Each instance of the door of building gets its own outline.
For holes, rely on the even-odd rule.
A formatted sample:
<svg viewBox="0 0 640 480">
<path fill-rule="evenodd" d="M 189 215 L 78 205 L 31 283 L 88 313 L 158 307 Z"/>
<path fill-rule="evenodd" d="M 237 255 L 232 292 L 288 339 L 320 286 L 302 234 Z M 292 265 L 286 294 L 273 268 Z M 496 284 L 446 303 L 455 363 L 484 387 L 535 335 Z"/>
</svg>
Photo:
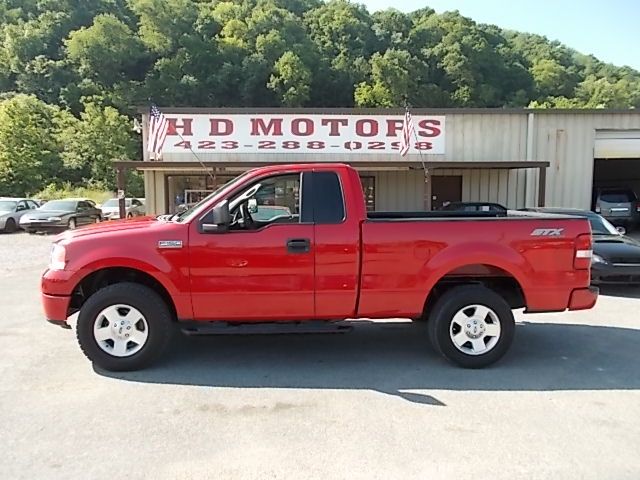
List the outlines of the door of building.
<svg viewBox="0 0 640 480">
<path fill-rule="evenodd" d="M 457 202 L 462 200 L 462 176 L 432 176 L 432 186 L 431 190 L 432 194 L 432 209 L 437 210 L 441 208 L 446 204 L 452 202 Z"/>
</svg>

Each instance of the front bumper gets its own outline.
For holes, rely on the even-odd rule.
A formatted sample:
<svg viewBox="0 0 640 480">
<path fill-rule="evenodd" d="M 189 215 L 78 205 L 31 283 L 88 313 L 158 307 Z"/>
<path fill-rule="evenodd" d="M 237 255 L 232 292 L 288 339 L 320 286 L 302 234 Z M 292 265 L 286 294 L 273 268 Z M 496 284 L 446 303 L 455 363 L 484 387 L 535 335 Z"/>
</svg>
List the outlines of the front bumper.
<svg viewBox="0 0 640 480">
<path fill-rule="evenodd" d="M 52 222 L 44 221 L 40 222 L 36 221 L 20 222 L 20 228 L 28 231 L 29 230 L 35 231 L 40 230 L 58 230 L 67 228 L 67 225 L 60 222 Z"/>
<path fill-rule="evenodd" d="M 67 315 L 71 298 L 71 296 L 66 296 L 50 295 L 42 293 L 41 296 L 42 303 L 46 319 L 50 322 L 62 326 L 68 326 L 67 321 Z"/>
<path fill-rule="evenodd" d="M 591 283 L 596 285 L 603 284 L 640 284 L 640 265 L 625 266 L 624 264 L 619 265 L 605 264 L 596 264 L 592 266 L 591 273 Z"/>
</svg>

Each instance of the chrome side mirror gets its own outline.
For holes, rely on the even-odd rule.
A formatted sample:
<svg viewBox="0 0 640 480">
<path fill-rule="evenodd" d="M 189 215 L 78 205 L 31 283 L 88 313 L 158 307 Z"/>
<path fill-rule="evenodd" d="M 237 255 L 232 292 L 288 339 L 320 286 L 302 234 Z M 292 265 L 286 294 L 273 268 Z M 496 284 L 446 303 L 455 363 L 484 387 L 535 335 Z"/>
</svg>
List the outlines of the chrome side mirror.
<svg viewBox="0 0 640 480">
<path fill-rule="evenodd" d="M 621 235 L 625 235 L 626 233 L 626 231 L 625 227 L 619 226 L 617 228 L 616 226 L 616 231 Z"/>
<path fill-rule="evenodd" d="M 248 210 L 250 214 L 254 214 L 258 212 L 258 208 L 257 201 L 255 198 L 252 198 L 248 200 Z"/>
</svg>

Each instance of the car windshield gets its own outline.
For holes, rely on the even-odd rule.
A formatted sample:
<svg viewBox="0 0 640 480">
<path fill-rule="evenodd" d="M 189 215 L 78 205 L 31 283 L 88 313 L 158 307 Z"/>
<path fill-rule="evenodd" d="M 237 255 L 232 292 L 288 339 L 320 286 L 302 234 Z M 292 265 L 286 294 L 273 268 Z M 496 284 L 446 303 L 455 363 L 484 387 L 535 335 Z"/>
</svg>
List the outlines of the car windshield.
<svg viewBox="0 0 640 480">
<path fill-rule="evenodd" d="M 115 198 L 114 199 L 110 199 L 106 201 L 102 204 L 102 207 L 111 208 L 118 207 L 119 205 L 119 199 Z M 126 207 L 132 206 L 131 205 L 131 199 L 126 199 L 125 202 Z"/>
<path fill-rule="evenodd" d="M 0 200 L 0 211 L 4 211 L 4 212 L 16 210 L 15 209 L 17 205 L 17 202 L 13 201 Z"/>
<path fill-rule="evenodd" d="M 175 221 L 187 221 L 198 208 L 202 205 L 206 203 L 217 194 L 224 189 L 237 183 L 243 179 L 250 172 L 248 171 L 232 179 L 226 183 L 220 186 L 215 190 L 207 196 L 197 203 L 186 210 L 182 212 L 175 215 Z"/>
<path fill-rule="evenodd" d="M 635 196 L 632 192 L 622 191 L 611 191 L 609 192 L 603 192 L 600 196 L 601 201 L 609 203 L 626 203 L 635 201 Z"/>
<path fill-rule="evenodd" d="M 602 217 L 598 216 L 590 216 L 589 219 L 591 226 L 592 234 L 597 235 L 621 235 L 612 224 Z"/>
<path fill-rule="evenodd" d="M 59 201 L 52 201 L 48 202 L 41 207 L 40 206 L 40 210 L 45 211 L 58 211 L 56 210 L 65 211 L 74 211 L 76 207 L 76 202 L 67 200 L 68 201 L 61 200 Z"/>
</svg>

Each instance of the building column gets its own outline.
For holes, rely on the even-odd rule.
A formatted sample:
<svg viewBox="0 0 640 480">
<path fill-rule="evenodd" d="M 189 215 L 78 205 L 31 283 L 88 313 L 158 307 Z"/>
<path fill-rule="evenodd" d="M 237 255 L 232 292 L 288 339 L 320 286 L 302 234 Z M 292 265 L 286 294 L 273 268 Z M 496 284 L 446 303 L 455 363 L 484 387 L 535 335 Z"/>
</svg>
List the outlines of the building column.
<svg viewBox="0 0 640 480">
<path fill-rule="evenodd" d="M 544 207 L 546 199 L 545 200 L 546 190 L 546 167 L 539 167 L 538 186 L 538 207 Z"/>
</svg>

